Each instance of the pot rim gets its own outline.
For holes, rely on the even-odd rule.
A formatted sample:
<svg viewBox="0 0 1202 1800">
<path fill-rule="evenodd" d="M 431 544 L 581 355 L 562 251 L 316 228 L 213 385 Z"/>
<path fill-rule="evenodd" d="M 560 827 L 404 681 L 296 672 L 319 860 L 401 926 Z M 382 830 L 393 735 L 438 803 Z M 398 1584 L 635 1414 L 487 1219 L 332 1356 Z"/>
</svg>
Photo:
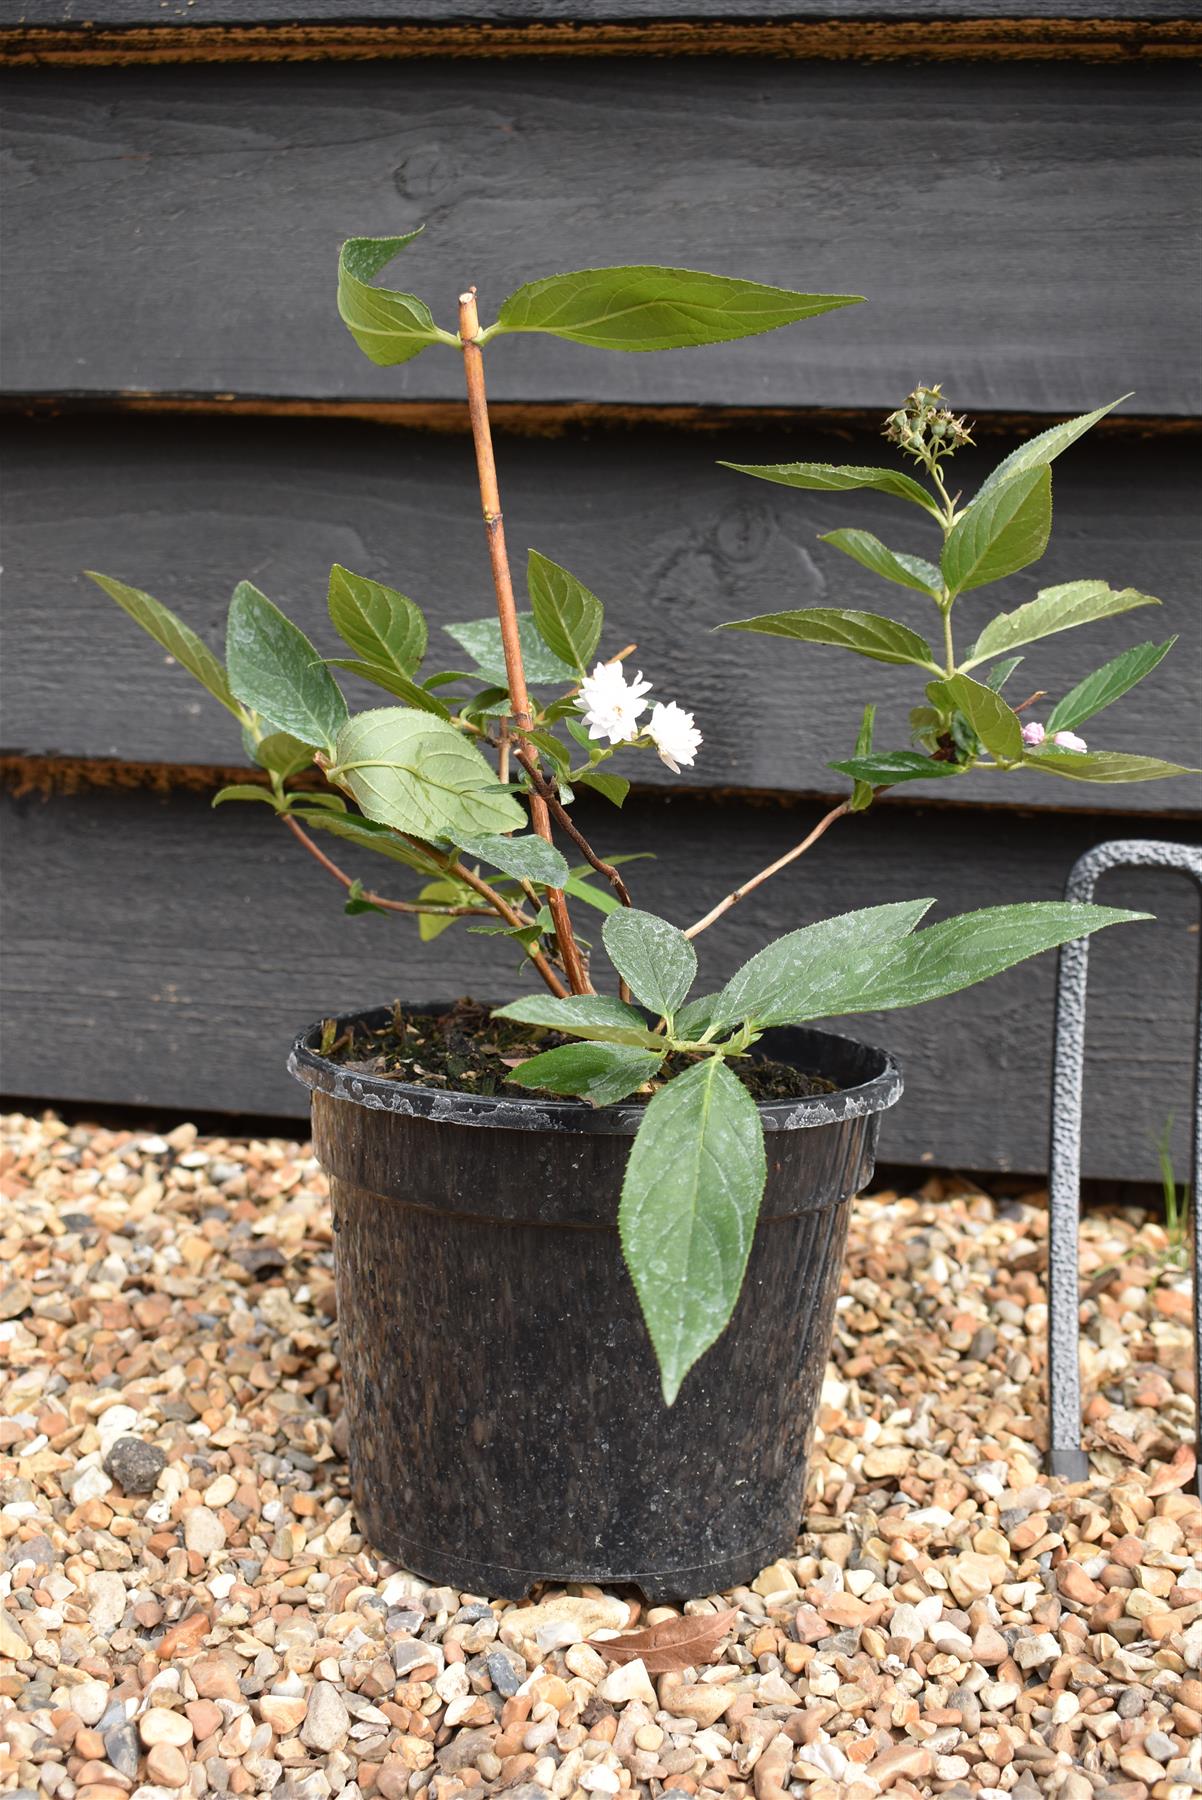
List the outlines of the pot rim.
<svg viewBox="0 0 1202 1800">
<path fill-rule="evenodd" d="M 429 1088 L 352 1071 L 320 1055 L 316 1048 L 325 1020 L 318 1020 L 295 1037 L 287 1064 L 289 1074 L 309 1088 L 374 1111 L 386 1111 L 459 1125 L 531 1131 L 559 1131 L 634 1136 L 647 1108 L 621 1104 L 597 1108 L 582 1100 L 478 1095 L 456 1090 Z M 839 1034 L 801 1026 L 770 1029 L 760 1041 L 779 1050 L 792 1049 L 794 1059 L 802 1048 L 810 1049 L 828 1065 L 869 1056 L 878 1066 L 868 1078 L 829 1094 L 756 1103 L 765 1131 L 810 1129 L 886 1111 L 902 1096 L 903 1080 L 898 1064 L 888 1050 Z M 336 1015 L 336 1025 L 380 1023 L 391 1015 L 391 1006 L 379 1006 Z M 424 1012 L 446 1011 L 450 1002 L 426 1002 L 413 1010 Z"/>
</svg>

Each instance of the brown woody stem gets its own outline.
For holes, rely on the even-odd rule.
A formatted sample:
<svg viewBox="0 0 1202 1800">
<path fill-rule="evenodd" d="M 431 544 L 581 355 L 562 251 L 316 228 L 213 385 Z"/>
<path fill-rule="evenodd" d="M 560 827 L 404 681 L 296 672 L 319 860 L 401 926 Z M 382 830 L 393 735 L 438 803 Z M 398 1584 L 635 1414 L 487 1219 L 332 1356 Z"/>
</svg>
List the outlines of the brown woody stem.
<svg viewBox="0 0 1202 1800">
<path fill-rule="evenodd" d="M 514 725 L 519 733 L 529 732 L 532 725 L 503 521 L 489 419 L 481 348 L 476 340 L 479 330 L 475 288 L 459 296 L 459 332 L 463 351 L 466 385 L 485 529 L 494 584 Z M 565 897 L 561 889 L 548 888 L 548 900 L 559 951 L 573 993 L 593 992 L 574 935 Z M 536 791 L 528 797 L 533 829 L 550 843 L 552 836 L 547 804 Z"/>
<path fill-rule="evenodd" d="M 727 895 L 705 915 L 684 931 L 686 938 L 694 938 L 760 885 L 799 857 L 813 845 L 837 819 L 849 812 L 851 801 L 844 801 L 828 812 L 801 842 Z"/>
</svg>

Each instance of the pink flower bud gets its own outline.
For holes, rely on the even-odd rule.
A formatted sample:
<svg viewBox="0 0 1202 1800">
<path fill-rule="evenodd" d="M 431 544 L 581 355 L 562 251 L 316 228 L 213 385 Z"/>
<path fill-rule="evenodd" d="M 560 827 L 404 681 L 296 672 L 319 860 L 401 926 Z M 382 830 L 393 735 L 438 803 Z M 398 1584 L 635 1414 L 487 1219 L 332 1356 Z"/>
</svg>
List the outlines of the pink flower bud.
<svg viewBox="0 0 1202 1800">
<path fill-rule="evenodd" d="M 1034 747 L 1041 745 L 1045 740 L 1046 734 L 1044 725 L 1036 721 L 1032 721 L 1023 725 L 1022 730 L 1022 739 L 1025 746 Z"/>
<path fill-rule="evenodd" d="M 1064 730 L 1055 733 L 1052 738 L 1052 743 L 1062 749 L 1078 753 L 1085 753 L 1088 747 L 1086 741 L 1072 731 Z"/>
</svg>

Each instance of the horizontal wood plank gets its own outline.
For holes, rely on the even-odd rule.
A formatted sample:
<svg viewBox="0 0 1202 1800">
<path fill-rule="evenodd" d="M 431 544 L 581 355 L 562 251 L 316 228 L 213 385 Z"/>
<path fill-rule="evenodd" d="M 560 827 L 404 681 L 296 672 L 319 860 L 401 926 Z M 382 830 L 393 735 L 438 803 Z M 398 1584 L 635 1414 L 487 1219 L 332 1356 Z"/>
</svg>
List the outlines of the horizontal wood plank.
<svg viewBox="0 0 1202 1800">
<path fill-rule="evenodd" d="M 335 0 L 190 0 L 62 0 L 4 0 L 0 22 L 12 26 L 139 27 L 314 23 L 537 26 L 544 24 L 584 25 L 616 22 L 641 25 L 678 21 L 701 26 L 715 21 L 752 25 L 799 21 L 870 18 L 875 25 L 913 19 L 983 19 L 1039 17 L 1013 0 L 655 0 L 652 6 L 641 0 L 533 0 L 354 0 L 340 7 Z M 1054 0 L 1055 18 L 1039 18 L 1044 25 L 1075 18 L 1153 20 L 1189 16 L 1183 0 Z"/>
<path fill-rule="evenodd" d="M 9 391 L 51 393 L 183 392 L 319 399 L 457 398 L 462 374 L 454 355 L 434 349 L 400 370 L 374 370 L 336 319 L 331 288 L 340 238 L 430 224 L 393 279 L 430 297 L 436 316 L 453 323 L 454 297 L 469 278 L 480 284 L 484 317 L 522 280 L 565 267 L 648 260 L 711 268 L 818 291 L 865 293 L 872 303 L 724 348 L 631 358 L 533 338 L 501 341 L 489 355 L 494 396 L 514 399 L 886 408 L 915 380 L 938 378 L 971 409 L 1077 411 L 1133 387 L 1142 413 L 1185 416 L 1200 412 L 1191 254 L 1198 127 L 1191 70 L 1158 66 L 837 64 L 714 58 L 681 64 L 663 60 L 382 63 L 146 70 L 9 71 L 2 85 L 12 169 L 6 202 L 6 383 Z"/>
<path fill-rule="evenodd" d="M 203 797 L 117 793 L 6 802 L 4 1013 L 6 1090 L 22 1099 L 131 1103 L 184 1112 L 194 1109 L 300 1116 L 306 1097 L 283 1071 L 289 1037 L 316 1016 L 391 999 L 472 994 L 494 1001 L 522 990 L 510 950 L 453 928 L 424 950 L 410 921 L 342 915 L 335 887 L 262 809 L 229 807 L 214 816 Z M 1044 956 L 977 990 L 909 1012 L 852 1020 L 839 1027 L 892 1047 L 903 1061 L 908 1093 L 882 1132 L 883 1159 L 1030 1172 L 1045 1168 L 1053 958 Z M 878 817 L 836 829 L 812 857 L 767 886 L 697 940 L 707 987 L 771 937 L 816 917 L 887 898 L 934 893 L 944 911 L 1058 894 L 1072 859 L 1103 836 L 1138 832 L 1139 821 L 1015 821 L 1002 833 L 985 815 L 918 814 L 887 806 Z M 1174 1110 L 1183 1135 L 1189 1111 L 1190 1038 L 1198 941 L 1196 898 L 1187 882 L 1145 874 L 1108 878 L 1101 899 L 1155 912 L 1158 922 L 1108 931 L 1093 949 L 1084 1169 L 1099 1178 L 1156 1179 L 1153 1136 Z M 796 821 L 780 811 L 679 800 L 635 802 L 619 822 L 597 811 L 589 821 L 606 849 L 655 850 L 658 859 L 628 869 L 638 902 L 684 923 L 790 841 Z M 366 857 L 362 876 L 401 893 L 408 877 Z"/>
<path fill-rule="evenodd" d="M 94 567 L 155 593 L 221 650 L 227 599 L 236 580 L 248 576 L 298 620 L 327 655 L 341 650 L 325 616 L 325 580 L 334 561 L 408 592 L 432 619 L 432 666 L 456 666 L 457 649 L 438 626 L 487 614 L 492 604 L 469 439 L 351 423 L 81 419 L 7 422 L 2 439 L 8 501 L 4 611 L 4 747 L 24 753 L 178 764 L 235 764 L 243 760 L 235 723 L 78 571 Z M 619 766 L 645 783 L 818 793 L 841 789 L 826 762 L 849 752 L 863 704 L 879 702 L 878 745 L 905 748 L 909 706 L 922 702 L 922 677 L 837 651 L 711 628 L 725 621 L 790 606 L 833 605 L 885 611 L 938 638 L 939 614 L 920 595 L 880 581 L 816 537 L 842 524 L 864 524 L 897 548 L 932 555 L 937 532 L 916 509 L 876 494 L 803 494 L 717 468 L 717 459 L 871 461 L 890 452 L 869 434 L 803 433 L 571 432 L 560 439 L 499 439 L 502 490 L 518 577 L 529 544 L 576 572 L 607 603 L 606 651 L 637 642 L 636 658 L 659 694 L 694 710 L 706 740 L 694 770 L 677 779 L 653 757 L 628 753 Z M 1132 749 L 1202 766 L 1202 724 L 1196 707 L 1202 624 L 1195 601 L 1202 562 L 1192 471 L 1195 445 L 1174 439 L 1084 439 L 1057 463 L 1054 537 L 1042 562 L 994 590 L 968 595 L 957 607 L 958 640 L 965 645 L 996 609 L 1018 605 L 1042 586 L 1090 575 L 1155 594 L 1164 604 L 1032 645 L 1016 678 L 1015 700 L 1041 687 L 1054 697 L 1129 644 L 1181 634 L 1176 648 L 1150 677 L 1085 731 L 1096 747 Z M 1198 803 L 1196 778 L 1113 788 L 997 773 L 972 777 L 914 796 L 1081 810 L 1187 812 Z M 1013 443 L 991 436 L 955 464 L 969 489 Z M 354 705 L 381 704 L 380 694 L 350 678 Z"/>
</svg>

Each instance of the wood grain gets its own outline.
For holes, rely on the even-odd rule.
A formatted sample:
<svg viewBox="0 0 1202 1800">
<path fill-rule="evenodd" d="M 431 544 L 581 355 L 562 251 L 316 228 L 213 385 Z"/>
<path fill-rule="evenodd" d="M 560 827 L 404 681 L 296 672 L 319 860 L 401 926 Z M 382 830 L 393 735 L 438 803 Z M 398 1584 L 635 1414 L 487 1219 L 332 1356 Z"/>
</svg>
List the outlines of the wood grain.
<svg viewBox="0 0 1202 1800">
<path fill-rule="evenodd" d="M 404 995 L 414 1000 L 469 991 L 492 1000 L 520 991 L 510 951 L 452 928 L 424 951 L 407 921 L 342 915 L 335 887 L 263 809 L 229 807 L 214 816 L 201 796 L 108 793 L 70 799 L 6 801 L 4 1083 L 12 1097 L 302 1116 L 306 1096 L 283 1072 L 290 1035 L 317 1016 Z M 711 986 L 766 939 L 815 917 L 888 898 L 935 893 L 944 911 L 1058 894 L 1072 859 L 1103 836 L 1138 833 L 1140 820 L 1014 820 L 889 808 L 831 834 L 820 856 L 798 865 L 698 940 L 704 984 Z M 977 990 L 912 1011 L 850 1021 L 845 1028 L 895 1049 L 903 1061 L 908 1093 L 882 1133 L 882 1160 L 1033 1172 L 1044 1168 L 1053 960 L 1045 956 Z M 1182 1131 L 1190 1113 L 1187 1080 L 1198 937 L 1196 902 L 1188 884 L 1142 874 L 1110 878 L 1099 898 L 1156 912 L 1157 924 L 1114 928 L 1093 949 L 1084 1166 L 1088 1175 L 1154 1180 L 1153 1135 L 1174 1110 Z M 736 806 L 723 809 L 684 798 L 634 803 L 622 820 L 596 813 L 602 846 L 654 850 L 660 860 L 630 866 L 637 902 L 683 922 L 720 895 L 731 878 L 782 849 L 796 826 L 793 813 Z M 1187 828 L 1158 822 L 1157 835 L 1180 839 Z"/>
<path fill-rule="evenodd" d="M 672 22 L 701 26 L 712 22 L 751 25 L 866 18 L 883 25 L 909 20 L 1011 19 L 1019 16 L 1052 28 L 1059 20 L 1087 18 L 1149 21 L 1190 16 L 1180 0 L 1055 0 L 1054 16 L 1044 18 L 1009 0 L 799 0 L 656 0 L 652 10 L 644 0 L 445 0 L 357 0 L 342 8 L 333 0 L 190 0 L 66 0 L 4 0 L 0 21 L 13 27 L 68 26 L 81 30 L 93 27 L 248 25 L 326 22 L 377 24 L 407 23 L 440 26 L 489 24 L 533 28 L 540 25 L 637 24 Z"/>
<path fill-rule="evenodd" d="M 325 615 L 325 583 L 333 561 L 401 588 L 429 612 L 440 666 L 455 667 L 458 652 L 437 626 L 489 613 L 492 601 L 468 439 L 349 424 L 80 418 L 50 422 L 9 421 L 0 440 L 7 472 L 3 744 L 16 752 L 174 764 L 236 764 L 243 759 L 234 722 L 78 571 L 94 567 L 155 593 L 221 650 L 228 595 L 247 576 L 296 617 L 327 655 L 340 652 Z M 840 652 L 711 628 L 723 621 L 790 606 L 824 604 L 882 610 L 938 636 L 939 616 L 920 596 L 877 580 L 816 536 L 841 524 L 864 524 L 897 548 L 931 555 L 936 532 L 916 509 L 874 494 L 803 494 L 717 468 L 717 459 L 872 461 L 887 451 L 873 435 L 804 433 L 571 432 L 558 441 L 505 437 L 498 444 L 503 499 L 519 577 L 527 544 L 569 567 L 607 603 L 609 651 L 630 643 L 657 693 L 694 709 L 706 740 L 694 770 L 676 779 L 654 757 L 629 755 L 621 765 L 640 780 L 671 786 L 834 792 L 842 785 L 825 764 L 849 750 L 863 703 L 878 700 L 880 746 L 905 747 L 908 708 L 921 700 L 921 678 Z M 960 602 L 958 629 L 964 644 L 992 614 L 1055 582 L 1094 575 L 1160 596 L 1164 604 L 1032 645 L 1014 681 L 1057 695 L 1127 645 L 1182 634 L 1166 662 L 1085 733 L 1098 747 L 1135 749 L 1202 766 L 1202 728 L 1196 701 L 1202 642 L 1196 595 L 1202 555 L 1193 489 L 1193 445 L 1172 437 L 1160 441 L 1084 440 L 1055 465 L 1056 526 L 1044 561 L 1003 585 Z M 955 784 L 955 799 L 1080 810 L 1183 812 L 1198 804 L 1194 779 L 1106 789 L 1030 776 L 979 775 Z M 969 489 L 1012 444 L 994 437 L 955 465 Z M 350 680 L 355 705 L 381 704 L 379 692 Z"/>
<path fill-rule="evenodd" d="M 723 348 L 633 358 L 537 339 L 502 340 L 491 353 L 490 390 L 499 400 L 892 407 L 917 377 L 941 379 L 962 405 L 978 410 L 1079 411 L 1133 387 L 1142 413 L 1184 417 L 1201 411 L 1192 302 L 1197 120 L 1191 71 L 1174 66 L 862 64 L 706 59 L 631 60 L 320 64 L 279 67 L 10 71 L 2 82 L 9 149 L 5 381 L 10 392 L 227 394 L 319 400 L 459 398 L 458 360 L 433 350 L 399 370 L 376 370 L 361 357 L 333 311 L 333 267 L 342 235 L 429 225 L 394 280 L 416 286 L 445 321 L 467 279 L 479 282 L 484 316 L 521 280 L 563 267 L 645 259 L 708 267 L 819 291 L 867 293 L 872 303 Z"/>
</svg>

